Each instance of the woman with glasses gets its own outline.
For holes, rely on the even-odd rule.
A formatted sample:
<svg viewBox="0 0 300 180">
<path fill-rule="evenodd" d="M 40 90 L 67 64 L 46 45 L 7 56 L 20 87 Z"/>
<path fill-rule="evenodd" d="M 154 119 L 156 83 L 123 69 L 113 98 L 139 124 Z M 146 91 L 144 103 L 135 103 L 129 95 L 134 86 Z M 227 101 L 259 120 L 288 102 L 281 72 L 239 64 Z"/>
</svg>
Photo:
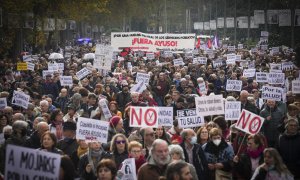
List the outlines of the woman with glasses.
<svg viewBox="0 0 300 180">
<path fill-rule="evenodd" d="M 118 168 L 119 168 L 121 164 L 124 160 L 128 158 L 128 141 L 125 135 L 118 133 L 112 139 L 111 143 L 110 150 L 113 155 L 113 158 L 116 163 L 117 167 Z"/>
<path fill-rule="evenodd" d="M 132 141 L 129 143 L 128 150 L 129 154 L 129 158 L 134 158 L 135 160 L 136 169 L 136 173 L 137 173 L 139 169 L 146 161 L 145 157 L 142 150 L 143 150 L 142 144 L 136 141 Z"/>
<path fill-rule="evenodd" d="M 197 138 L 197 143 L 201 145 L 201 146 L 207 143 L 207 142 L 209 138 L 208 131 L 206 127 L 203 127 L 199 128 L 196 134 Z"/>
</svg>

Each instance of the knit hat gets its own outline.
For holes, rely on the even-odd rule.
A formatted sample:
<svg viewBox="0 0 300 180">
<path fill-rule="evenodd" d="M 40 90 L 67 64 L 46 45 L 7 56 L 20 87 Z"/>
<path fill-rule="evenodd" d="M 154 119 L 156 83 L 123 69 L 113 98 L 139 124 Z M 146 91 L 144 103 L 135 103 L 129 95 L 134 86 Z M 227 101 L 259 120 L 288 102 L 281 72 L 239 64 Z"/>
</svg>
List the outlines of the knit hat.
<svg viewBox="0 0 300 180">
<path fill-rule="evenodd" d="M 113 116 L 110 120 L 110 126 L 112 127 L 116 127 L 119 122 L 120 120 L 121 122 L 121 118 L 118 116 Z"/>
</svg>

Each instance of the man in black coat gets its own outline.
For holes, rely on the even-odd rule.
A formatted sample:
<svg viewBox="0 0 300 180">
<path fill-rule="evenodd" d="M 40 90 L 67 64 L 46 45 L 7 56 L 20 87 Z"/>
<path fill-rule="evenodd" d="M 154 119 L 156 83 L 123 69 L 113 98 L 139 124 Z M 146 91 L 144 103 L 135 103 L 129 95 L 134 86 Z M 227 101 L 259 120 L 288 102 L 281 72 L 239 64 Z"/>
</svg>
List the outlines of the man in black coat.
<svg viewBox="0 0 300 180">
<path fill-rule="evenodd" d="M 182 139 L 182 143 L 179 145 L 183 148 L 185 159 L 185 161 L 191 164 L 193 164 L 196 170 L 197 174 L 199 180 L 204 180 L 208 179 L 208 164 L 203 150 L 202 149 L 201 145 L 197 144 L 197 140 L 196 133 L 191 129 L 184 129 L 181 134 Z"/>
<path fill-rule="evenodd" d="M 41 147 L 41 139 L 40 139 L 43 134 L 47 131 L 49 130 L 49 125 L 45 122 L 39 122 L 37 125 L 37 130 L 33 132 L 27 140 L 25 144 L 26 147 L 34 149 L 37 149 Z"/>
<path fill-rule="evenodd" d="M 78 146 L 77 140 L 75 139 L 76 133 L 76 125 L 74 122 L 70 122 L 68 121 L 63 124 L 63 136 L 64 138 L 60 140 L 57 144 L 57 148 L 62 150 L 64 153 L 70 157 L 71 157 L 72 153 L 77 150 Z"/>
</svg>

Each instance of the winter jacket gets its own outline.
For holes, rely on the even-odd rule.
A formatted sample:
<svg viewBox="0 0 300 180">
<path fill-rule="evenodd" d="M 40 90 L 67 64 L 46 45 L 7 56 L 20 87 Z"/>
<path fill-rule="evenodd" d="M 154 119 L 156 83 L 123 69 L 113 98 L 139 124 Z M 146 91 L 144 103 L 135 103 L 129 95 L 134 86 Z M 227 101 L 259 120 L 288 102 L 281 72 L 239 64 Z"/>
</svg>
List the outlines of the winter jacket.
<svg viewBox="0 0 300 180">
<path fill-rule="evenodd" d="M 158 180 L 160 176 L 164 176 L 166 171 L 167 165 L 166 165 L 161 168 L 158 166 L 157 165 L 154 160 L 153 157 L 149 156 L 148 161 L 147 163 L 143 164 L 140 168 L 138 172 L 138 180 Z"/>
<path fill-rule="evenodd" d="M 279 174 L 275 169 L 272 169 L 267 171 L 262 168 L 263 167 L 258 167 L 255 171 L 251 179 L 252 180 L 294 180 L 293 176 L 289 174 L 285 173 L 283 173 Z"/>
</svg>

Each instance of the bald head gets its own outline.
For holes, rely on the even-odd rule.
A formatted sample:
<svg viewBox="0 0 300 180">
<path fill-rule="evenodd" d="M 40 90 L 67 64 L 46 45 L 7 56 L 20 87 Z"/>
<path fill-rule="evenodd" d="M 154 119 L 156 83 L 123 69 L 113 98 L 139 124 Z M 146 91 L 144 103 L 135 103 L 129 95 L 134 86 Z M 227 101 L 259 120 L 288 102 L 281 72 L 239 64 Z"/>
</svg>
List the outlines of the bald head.
<svg viewBox="0 0 300 180">
<path fill-rule="evenodd" d="M 15 113 L 12 117 L 12 123 L 13 123 L 18 120 L 25 121 L 25 116 L 21 113 Z"/>
<path fill-rule="evenodd" d="M 45 132 L 49 130 L 49 127 L 47 123 L 45 122 L 40 122 L 37 124 L 37 128 L 38 134 L 41 138 L 41 134 L 42 136 Z"/>
<path fill-rule="evenodd" d="M 241 103 L 246 103 L 247 102 L 247 98 L 249 95 L 248 91 L 244 90 L 242 90 L 240 94 L 240 99 Z"/>
</svg>

